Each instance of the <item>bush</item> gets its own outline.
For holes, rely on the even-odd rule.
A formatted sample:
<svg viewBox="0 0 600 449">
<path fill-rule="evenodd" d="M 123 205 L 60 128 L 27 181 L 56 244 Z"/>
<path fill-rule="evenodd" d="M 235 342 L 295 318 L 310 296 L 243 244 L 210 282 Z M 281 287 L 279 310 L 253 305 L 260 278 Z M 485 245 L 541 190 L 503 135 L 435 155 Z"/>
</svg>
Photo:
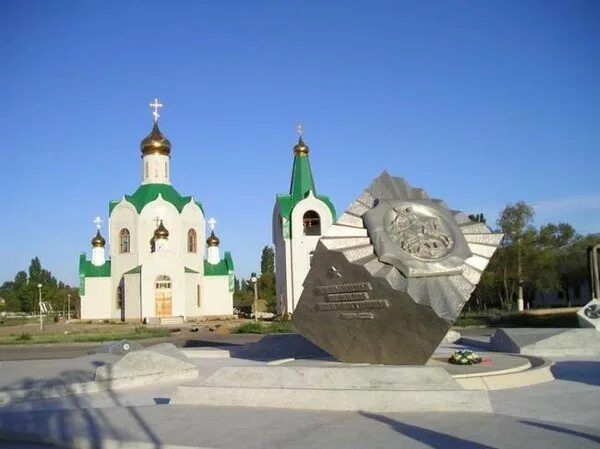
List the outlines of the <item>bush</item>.
<svg viewBox="0 0 600 449">
<path fill-rule="evenodd" d="M 232 329 L 230 333 L 243 334 L 241 333 L 258 334 L 287 333 L 293 332 L 290 323 L 286 322 L 274 322 L 271 324 L 264 324 L 260 322 L 248 322 L 243 324 Z"/>
</svg>

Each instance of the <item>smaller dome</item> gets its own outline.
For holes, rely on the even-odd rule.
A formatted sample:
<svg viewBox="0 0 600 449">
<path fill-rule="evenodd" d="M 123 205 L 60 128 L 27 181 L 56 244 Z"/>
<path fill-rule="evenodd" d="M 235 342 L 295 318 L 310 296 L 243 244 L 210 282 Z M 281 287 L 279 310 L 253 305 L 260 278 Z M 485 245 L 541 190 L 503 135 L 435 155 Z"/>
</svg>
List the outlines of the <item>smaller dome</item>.
<svg viewBox="0 0 600 449">
<path fill-rule="evenodd" d="M 140 145 L 140 148 L 142 152 L 142 156 L 154 154 L 158 154 L 170 156 L 171 144 L 169 140 L 162 134 L 159 128 L 157 123 L 155 122 L 151 131 L 150 134 L 143 139 Z"/>
<path fill-rule="evenodd" d="M 211 231 L 211 233 L 206 242 L 209 247 L 214 246 L 218 246 L 220 242 L 219 238 L 214 234 L 214 231 Z"/>
<path fill-rule="evenodd" d="M 99 230 L 98 230 L 96 235 L 91 241 L 92 247 L 104 247 L 105 245 L 105 240 L 101 235 Z"/>
<path fill-rule="evenodd" d="M 169 233 L 169 232 L 164 226 L 162 220 L 161 220 L 159 225 L 155 231 L 154 232 L 154 237 L 156 240 L 161 239 L 168 239 Z"/>
<path fill-rule="evenodd" d="M 309 147 L 303 142 L 302 136 L 300 136 L 298 142 L 293 148 L 295 156 L 296 155 L 308 155 L 309 151 Z"/>
</svg>

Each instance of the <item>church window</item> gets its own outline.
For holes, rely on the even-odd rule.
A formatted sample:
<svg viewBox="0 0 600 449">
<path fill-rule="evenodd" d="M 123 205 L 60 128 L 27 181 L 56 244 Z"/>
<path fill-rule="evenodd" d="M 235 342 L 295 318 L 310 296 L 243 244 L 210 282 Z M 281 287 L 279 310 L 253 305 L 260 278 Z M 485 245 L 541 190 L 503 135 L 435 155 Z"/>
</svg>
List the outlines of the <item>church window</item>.
<svg viewBox="0 0 600 449">
<path fill-rule="evenodd" d="M 311 251 L 309 254 L 309 267 L 313 267 L 312 266 L 314 251 Z"/>
<path fill-rule="evenodd" d="M 151 253 L 154 253 L 156 249 L 155 237 L 153 236 L 150 240 L 150 249 Z"/>
<path fill-rule="evenodd" d="M 195 230 L 193 229 L 189 229 L 188 234 L 188 252 L 192 252 L 193 253 L 197 252 L 197 235 Z"/>
<path fill-rule="evenodd" d="M 197 286 L 197 307 L 201 307 L 201 289 L 199 283 Z"/>
<path fill-rule="evenodd" d="M 317 236 L 321 235 L 321 230 L 320 217 L 318 213 L 312 210 L 308 210 L 303 217 L 303 227 L 304 235 L 311 236 Z"/>
<path fill-rule="evenodd" d="M 171 280 L 169 276 L 164 275 L 160 275 L 156 278 L 156 282 L 155 285 L 156 289 L 171 289 Z"/>
<path fill-rule="evenodd" d="M 167 177 L 168 169 L 167 163 L 165 160 L 164 165 L 164 174 L 165 178 Z"/>
<path fill-rule="evenodd" d="M 145 177 L 148 177 L 148 162 L 145 162 Z"/>
<path fill-rule="evenodd" d="M 130 251 L 130 233 L 128 229 L 124 228 L 120 230 L 120 252 L 123 253 L 129 253 Z"/>
</svg>

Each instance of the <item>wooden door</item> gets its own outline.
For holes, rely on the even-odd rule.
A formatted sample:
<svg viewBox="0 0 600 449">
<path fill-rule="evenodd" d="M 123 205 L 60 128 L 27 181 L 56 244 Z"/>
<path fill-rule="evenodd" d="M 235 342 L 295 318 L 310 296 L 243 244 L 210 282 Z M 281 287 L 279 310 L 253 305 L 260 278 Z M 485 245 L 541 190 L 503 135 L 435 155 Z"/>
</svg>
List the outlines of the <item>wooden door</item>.
<svg viewBox="0 0 600 449">
<path fill-rule="evenodd" d="M 168 290 L 157 290 L 155 296 L 155 311 L 157 317 L 167 317 L 172 316 L 172 298 L 170 289 Z"/>
</svg>

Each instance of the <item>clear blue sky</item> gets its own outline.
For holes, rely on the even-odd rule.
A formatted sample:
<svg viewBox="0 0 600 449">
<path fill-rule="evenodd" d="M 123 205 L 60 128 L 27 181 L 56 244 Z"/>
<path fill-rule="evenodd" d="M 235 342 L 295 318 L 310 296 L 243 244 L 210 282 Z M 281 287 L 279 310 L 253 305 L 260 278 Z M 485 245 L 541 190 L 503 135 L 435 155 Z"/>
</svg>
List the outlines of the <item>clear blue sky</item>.
<svg viewBox="0 0 600 449">
<path fill-rule="evenodd" d="M 383 168 L 468 213 L 483 211 L 492 224 L 506 203 L 524 200 L 537 205 L 537 223 L 569 221 L 582 233 L 600 232 L 600 1 L 420 1 L 416 2 L 285 1 L 219 2 L 209 1 L 42 1 L 0 0 L 0 100 L 1 158 L 0 280 L 11 278 L 35 256 L 62 281 L 77 283 L 77 253 L 89 250 L 96 214 L 107 220 L 109 200 L 134 192 L 140 181 L 140 141 L 152 127 L 148 102 L 156 96 L 164 103 L 160 127 L 173 143 L 171 181 L 181 194 L 193 195 L 203 203 L 208 216 L 216 216 L 223 249 L 232 250 L 239 277 L 259 269 L 260 248 L 271 242 L 271 217 L 275 194 L 288 191 L 297 120 L 303 121 L 318 192 L 329 195 L 340 212 Z"/>
</svg>

